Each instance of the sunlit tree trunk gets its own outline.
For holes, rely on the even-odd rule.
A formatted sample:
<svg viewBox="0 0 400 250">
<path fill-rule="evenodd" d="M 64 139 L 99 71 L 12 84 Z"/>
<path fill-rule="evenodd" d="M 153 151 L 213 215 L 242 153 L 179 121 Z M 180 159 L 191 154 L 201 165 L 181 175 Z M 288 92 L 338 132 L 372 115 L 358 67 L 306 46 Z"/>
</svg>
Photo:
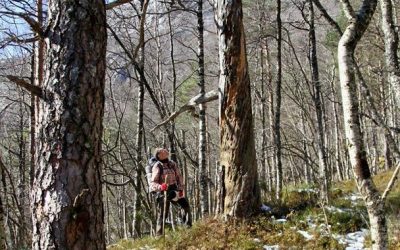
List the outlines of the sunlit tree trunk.
<svg viewBox="0 0 400 250">
<path fill-rule="evenodd" d="M 244 218 L 258 211 L 260 204 L 260 193 L 258 183 L 252 111 L 251 105 L 250 80 L 248 72 L 246 55 L 245 38 L 243 23 L 242 2 L 239 0 L 230 1 L 218 0 L 216 17 L 218 30 L 219 42 L 220 76 L 219 86 L 220 96 L 220 148 L 221 152 L 220 157 L 220 164 L 225 167 L 226 171 L 225 178 L 225 188 L 226 192 L 224 202 L 224 215 L 229 217 L 238 218 Z"/>
<path fill-rule="evenodd" d="M 49 23 L 46 41 L 47 52 L 43 93 L 38 121 L 39 125 L 37 143 L 37 166 L 32 191 L 33 229 L 33 249 L 105 249 L 103 225 L 103 204 L 101 194 L 101 154 L 102 122 L 104 107 L 104 89 L 106 38 L 106 18 L 104 1 L 90 0 L 76 1 L 50 1 L 48 8 Z"/>
<path fill-rule="evenodd" d="M 356 13 L 344 3 L 345 11 L 350 21 L 338 44 L 338 60 L 343 106 L 344 122 L 347 142 L 351 165 L 353 169 L 357 186 L 365 201 L 368 211 L 371 229 L 372 249 L 387 249 L 388 245 L 386 219 L 384 212 L 384 203 L 373 182 L 367 160 L 360 125 L 359 111 L 357 93 L 357 87 L 355 79 L 355 71 L 354 52 L 358 42 L 367 28 L 376 8 L 377 0 L 363 0 L 360 10 Z"/>
<path fill-rule="evenodd" d="M 30 151 L 31 155 L 30 170 L 30 185 L 32 186 L 34 178 L 35 166 L 35 154 L 36 156 L 35 147 L 35 138 L 37 134 L 37 124 L 40 105 L 39 104 L 39 98 L 34 95 L 31 95 L 31 130 L 30 134 L 31 138 L 31 146 Z M 33 85 L 41 87 L 43 83 L 44 71 L 44 62 L 45 44 L 44 39 L 40 38 L 35 44 L 33 66 Z M 37 10 L 37 20 L 38 24 L 42 26 L 44 22 L 43 11 L 43 0 L 36 0 Z"/>
<path fill-rule="evenodd" d="M 397 107 L 400 107 L 400 76 L 399 59 L 397 54 L 398 48 L 398 33 L 397 33 L 393 18 L 393 11 L 392 0 L 380 0 L 380 3 L 382 15 L 382 29 L 384 33 L 385 51 L 386 63 L 389 74 L 390 83 L 396 97 L 396 103 Z"/>
<path fill-rule="evenodd" d="M 207 154 L 206 149 L 206 108 L 205 104 L 200 104 L 199 107 L 200 111 L 199 112 L 199 167 L 200 189 L 200 197 L 201 215 L 205 216 L 209 213 L 208 206 L 209 208 L 208 199 L 208 181 L 206 155 Z M 204 40 L 203 36 L 204 32 L 203 15 L 203 0 L 197 0 L 197 25 L 198 47 L 198 71 L 200 94 L 203 95 L 205 94 L 204 63 Z"/>
</svg>

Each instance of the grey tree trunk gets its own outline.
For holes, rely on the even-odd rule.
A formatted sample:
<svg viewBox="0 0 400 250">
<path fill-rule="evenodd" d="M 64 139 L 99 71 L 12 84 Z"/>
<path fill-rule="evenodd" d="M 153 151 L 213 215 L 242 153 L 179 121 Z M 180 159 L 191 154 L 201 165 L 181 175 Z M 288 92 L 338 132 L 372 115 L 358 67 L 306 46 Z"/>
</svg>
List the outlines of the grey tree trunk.
<svg viewBox="0 0 400 250">
<path fill-rule="evenodd" d="M 0 196 L 0 248 L 3 249 L 7 249 L 7 237 L 5 225 L 7 218 L 6 212 L 4 208 L 4 205 L 1 194 Z M 0 173 L 4 176 L 3 172 L 4 172 L 3 170 L 5 167 L 3 163 L 2 157 L 0 154 Z"/>
<path fill-rule="evenodd" d="M 25 208 L 25 203 L 27 199 L 26 192 L 27 191 L 26 186 L 26 177 L 25 173 L 26 169 L 26 142 L 24 138 L 24 109 L 23 105 L 24 99 L 23 94 L 19 102 L 19 136 L 18 143 L 19 153 L 18 176 L 18 184 L 17 188 L 18 198 L 18 202 L 17 204 L 20 215 L 18 219 L 19 224 L 18 229 L 18 237 L 17 248 L 23 248 L 28 247 L 28 238 L 27 229 L 28 225 L 27 222 L 27 218 L 29 218 L 28 214 Z"/>
<path fill-rule="evenodd" d="M 137 124 L 136 151 L 136 161 L 137 165 L 136 180 L 136 193 L 134 203 L 134 218 L 132 228 L 133 226 L 133 237 L 141 237 L 142 211 L 141 212 L 142 206 L 141 196 L 139 195 L 142 191 L 142 186 L 143 170 L 144 168 L 142 152 L 143 152 L 144 125 L 143 121 L 144 113 L 144 96 L 145 92 L 144 85 L 144 79 L 142 79 L 142 75 L 138 73 L 138 81 L 139 87 L 138 91 Z M 140 41 L 139 42 L 139 66 L 141 71 L 144 72 L 145 54 L 145 45 L 144 41 L 145 37 L 144 26 L 146 18 L 147 8 L 148 4 L 148 0 L 141 0 L 141 12 L 139 32 Z"/>
<path fill-rule="evenodd" d="M 277 72 L 277 77 L 275 89 L 275 97 L 274 122 L 274 142 L 276 149 L 275 162 L 275 166 L 276 190 L 276 199 L 281 201 L 282 195 L 283 180 L 282 159 L 282 155 L 281 134 L 280 130 L 281 102 L 281 95 L 282 73 L 282 60 L 281 56 L 282 52 L 282 33 L 281 10 L 281 0 L 277 0 L 277 7 L 276 11 L 277 19 Z"/>
<path fill-rule="evenodd" d="M 329 201 L 328 197 L 329 183 L 329 177 L 325 147 L 323 119 L 322 101 L 321 92 L 321 83 L 319 78 L 319 74 L 317 54 L 315 31 L 314 20 L 314 11 L 313 4 L 312 0 L 308 0 L 309 6 L 309 44 L 310 42 L 309 58 L 311 66 L 311 79 L 314 89 L 314 94 L 313 99 L 315 108 L 315 112 L 317 123 L 316 129 L 317 139 L 317 147 L 319 162 L 319 179 L 321 191 L 321 199 L 325 202 Z"/>
<path fill-rule="evenodd" d="M 332 108 L 334 119 L 334 132 L 335 140 L 334 138 L 335 144 L 335 166 L 337 174 L 337 178 L 341 181 L 344 180 L 343 168 L 342 164 L 341 151 L 341 145 L 339 123 L 339 118 L 337 104 L 336 97 L 336 93 L 332 80 L 330 87 L 331 87 L 332 95 Z"/>
<path fill-rule="evenodd" d="M 354 51 L 358 42 L 361 38 L 367 28 L 376 8 L 377 0 L 364 0 L 357 15 L 349 8 L 345 7 L 345 11 L 350 18 L 350 21 L 339 42 L 338 47 L 338 61 L 343 105 L 344 121 L 346 137 L 351 165 L 353 169 L 358 188 L 366 203 L 371 227 L 372 249 L 387 249 L 388 245 L 386 219 L 384 212 L 384 205 L 371 177 L 370 171 L 367 160 L 360 126 L 358 100 L 357 95 L 357 86 L 355 80 L 355 72 Z"/>
<path fill-rule="evenodd" d="M 200 111 L 199 112 L 199 167 L 200 189 L 200 196 L 201 216 L 205 216 L 209 214 L 208 189 L 208 183 L 207 164 L 206 157 L 207 153 L 206 146 L 206 139 L 207 135 L 206 126 L 206 108 L 205 104 L 200 104 L 199 107 Z M 204 32 L 203 15 L 203 0 L 197 0 L 197 25 L 198 47 L 198 51 L 197 55 L 198 59 L 198 71 L 200 94 L 203 95 L 205 94 L 204 55 L 204 40 L 203 36 Z"/>
<path fill-rule="evenodd" d="M 396 97 L 396 103 L 397 107 L 400 107 L 400 76 L 399 59 L 397 54 L 398 46 L 398 34 L 396 30 L 393 18 L 393 8 L 391 0 L 380 0 L 380 3 L 382 15 L 382 29 L 384 33 L 385 50 L 386 64 L 388 68 L 389 74 L 390 83 Z"/>
<path fill-rule="evenodd" d="M 88 0 L 77 1 L 51 1 L 48 7 L 49 24 L 46 35 L 47 54 L 45 70 L 46 74 L 43 86 L 43 99 L 39 116 L 39 124 L 37 145 L 37 167 L 32 190 L 33 228 L 32 249 L 105 249 L 103 226 L 103 204 L 101 194 L 101 154 L 102 122 L 104 106 L 104 85 L 106 42 L 106 18 L 104 1 Z"/>
<path fill-rule="evenodd" d="M 228 217 L 239 218 L 244 218 L 257 212 L 260 206 L 260 193 L 258 183 L 252 111 L 251 105 L 250 80 L 248 73 L 245 42 L 245 35 L 243 24 L 242 2 L 239 0 L 230 1 L 218 0 L 216 17 L 218 30 L 219 42 L 220 78 L 219 83 L 220 99 L 220 112 L 219 116 L 220 126 L 220 164 L 226 168 L 225 181 L 224 215 Z"/>
</svg>

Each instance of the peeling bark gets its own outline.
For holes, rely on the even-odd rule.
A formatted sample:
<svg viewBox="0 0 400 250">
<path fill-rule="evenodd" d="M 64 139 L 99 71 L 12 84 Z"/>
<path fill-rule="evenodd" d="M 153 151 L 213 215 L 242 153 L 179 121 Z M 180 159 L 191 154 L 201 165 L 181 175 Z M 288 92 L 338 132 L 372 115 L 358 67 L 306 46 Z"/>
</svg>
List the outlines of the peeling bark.
<svg viewBox="0 0 400 250">
<path fill-rule="evenodd" d="M 224 215 L 229 217 L 240 218 L 244 218 L 258 211 L 260 204 L 260 193 L 258 183 L 253 122 L 251 105 L 250 80 L 248 72 L 245 43 L 245 36 L 242 19 L 243 17 L 242 8 L 242 4 L 241 0 L 231 1 L 218 0 L 217 5 L 217 10 L 216 17 L 218 30 L 219 42 L 220 78 L 219 83 L 220 99 L 220 112 L 219 116 L 220 122 L 220 165 L 225 167 L 226 172 L 225 179 Z"/>
</svg>

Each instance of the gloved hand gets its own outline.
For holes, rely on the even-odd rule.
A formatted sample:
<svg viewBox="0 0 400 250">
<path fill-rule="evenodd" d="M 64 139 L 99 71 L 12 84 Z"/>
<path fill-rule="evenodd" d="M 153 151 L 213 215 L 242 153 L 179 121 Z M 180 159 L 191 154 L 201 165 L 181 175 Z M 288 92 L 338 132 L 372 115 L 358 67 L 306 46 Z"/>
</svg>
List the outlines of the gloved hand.
<svg viewBox="0 0 400 250">
<path fill-rule="evenodd" d="M 181 189 L 178 193 L 178 197 L 180 198 L 184 197 L 184 191 L 182 190 Z"/>
<path fill-rule="evenodd" d="M 167 190 L 168 186 L 166 183 L 163 183 L 162 185 L 161 183 L 160 190 L 163 191 Z"/>
</svg>

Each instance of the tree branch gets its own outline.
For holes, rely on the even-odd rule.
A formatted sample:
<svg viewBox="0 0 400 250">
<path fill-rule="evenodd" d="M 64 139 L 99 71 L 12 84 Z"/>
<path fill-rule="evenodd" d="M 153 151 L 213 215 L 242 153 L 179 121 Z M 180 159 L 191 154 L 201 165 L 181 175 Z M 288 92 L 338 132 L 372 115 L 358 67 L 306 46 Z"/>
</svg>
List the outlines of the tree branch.
<svg viewBox="0 0 400 250">
<path fill-rule="evenodd" d="M 106 10 L 109 10 L 124 4 L 127 3 L 131 2 L 133 0 L 117 0 L 108 4 L 106 4 Z"/>
<path fill-rule="evenodd" d="M 387 187 L 384 192 L 381 198 L 382 201 L 386 201 L 384 200 L 386 199 L 388 194 L 392 189 L 398 177 L 398 174 L 400 170 L 400 163 L 398 163 L 398 164 L 387 186 Z"/>
<path fill-rule="evenodd" d="M 347 18 L 350 19 L 355 18 L 356 15 L 353 8 L 350 3 L 349 0 L 340 0 L 340 2 L 341 2 L 343 6 L 343 10 Z"/>
<path fill-rule="evenodd" d="M 165 120 L 149 131 L 152 132 L 157 129 L 171 121 L 184 112 L 195 109 L 197 105 L 206 103 L 218 99 L 218 92 L 214 90 L 209 92 L 208 91 L 205 95 L 200 94 L 192 98 L 189 102 L 184 105 L 177 111 L 173 113 Z"/>
<path fill-rule="evenodd" d="M 45 36 L 44 35 L 44 32 L 39 22 L 36 21 L 27 14 L 23 13 L 14 12 L 4 11 L 0 11 L 0 14 L 15 16 L 19 17 L 23 19 L 28 23 L 32 30 L 36 33 L 41 37 Z"/>
<path fill-rule="evenodd" d="M 29 83 L 25 80 L 16 76 L 10 75 L 0 75 L 1 76 L 6 78 L 10 81 L 14 83 L 23 88 L 32 94 L 40 98 L 43 98 L 42 88 L 38 86 L 33 85 Z"/>
<path fill-rule="evenodd" d="M 328 14 L 326 10 L 322 5 L 319 0 L 313 0 L 314 3 L 323 16 L 332 27 L 342 36 L 343 33 L 340 27 L 336 21 Z"/>
</svg>

